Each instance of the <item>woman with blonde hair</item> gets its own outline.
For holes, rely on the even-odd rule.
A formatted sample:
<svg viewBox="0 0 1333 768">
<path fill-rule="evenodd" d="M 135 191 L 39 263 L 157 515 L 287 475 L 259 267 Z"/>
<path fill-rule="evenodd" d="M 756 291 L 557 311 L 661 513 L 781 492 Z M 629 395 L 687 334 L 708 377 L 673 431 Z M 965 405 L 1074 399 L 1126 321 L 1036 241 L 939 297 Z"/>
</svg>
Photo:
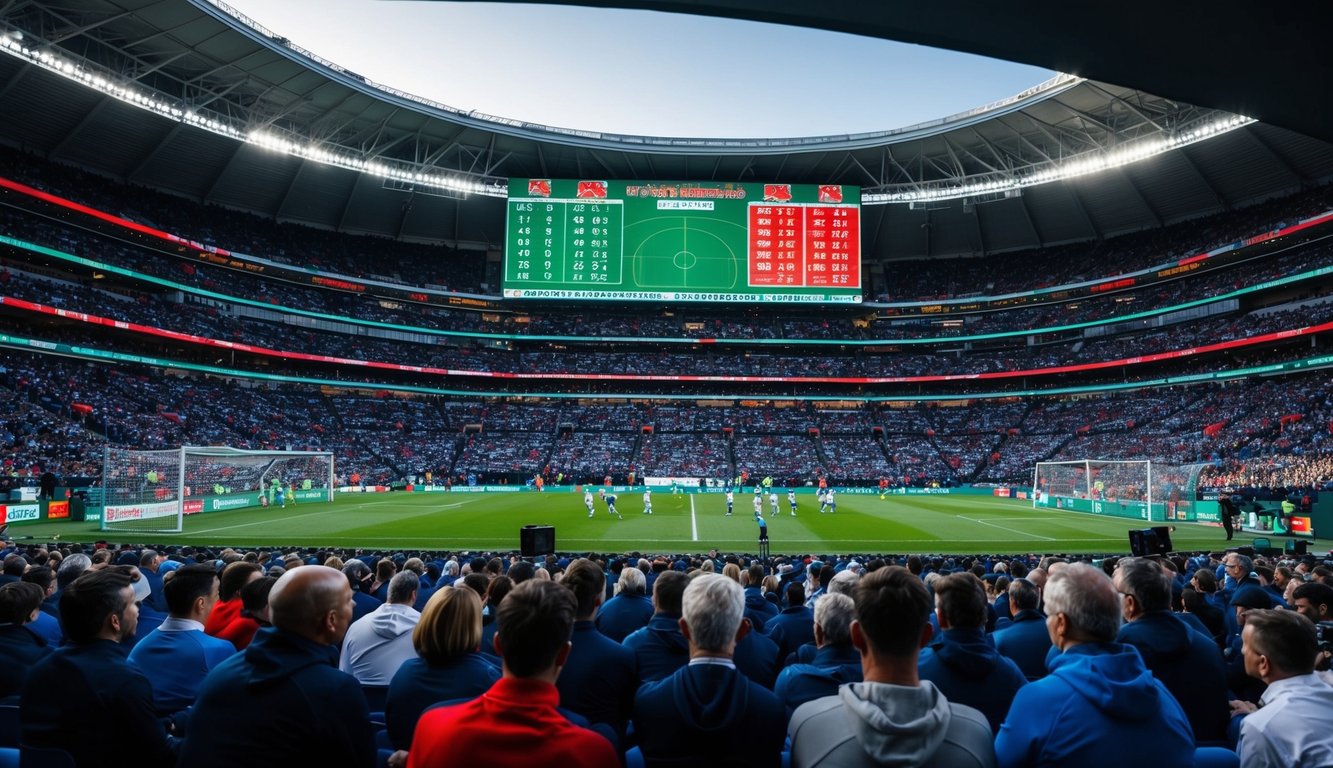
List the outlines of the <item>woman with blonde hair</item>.
<svg viewBox="0 0 1333 768">
<path fill-rule="evenodd" d="M 404 662 L 390 683 L 385 706 L 385 720 L 389 738 L 395 749 L 406 749 L 410 747 L 417 722 L 424 710 L 439 702 L 475 698 L 488 690 L 502 673 L 497 665 L 479 651 L 482 634 L 482 608 L 480 599 L 471 588 L 444 586 L 434 592 L 422 611 L 420 620 L 413 632 L 413 643 L 419 657 Z"/>
<path fill-rule="evenodd" d="M 741 584 L 741 571 L 739 565 L 735 563 L 727 563 L 722 570 L 722 575 L 735 581 Z"/>
</svg>

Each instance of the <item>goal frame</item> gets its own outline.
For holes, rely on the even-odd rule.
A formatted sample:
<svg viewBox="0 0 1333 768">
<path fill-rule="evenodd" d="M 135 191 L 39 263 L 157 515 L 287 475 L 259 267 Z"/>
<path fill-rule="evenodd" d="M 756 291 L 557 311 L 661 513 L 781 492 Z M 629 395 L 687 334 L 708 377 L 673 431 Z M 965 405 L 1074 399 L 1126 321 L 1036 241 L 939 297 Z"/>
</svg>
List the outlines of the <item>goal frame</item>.
<svg viewBox="0 0 1333 768">
<path fill-rule="evenodd" d="M 179 533 L 183 531 L 186 501 L 206 496 L 187 486 L 187 463 L 191 457 L 217 458 L 238 457 L 270 457 L 274 463 L 284 458 L 319 457 L 327 459 L 327 473 L 324 479 L 325 501 L 334 501 L 335 459 L 332 451 L 253 450 L 219 446 L 182 446 L 177 449 L 137 449 L 106 445 L 103 454 L 103 485 L 104 501 L 99 527 L 103 532 Z M 138 501 L 128 504 L 111 504 L 107 484 L 114 470 L 126 464 L 113 464 L 113 454 L 165 455 L 175 452 L 174 470 L 173 499 L 153 502 Z M 136 528 L 112 526 L 110 518 L 119 510 L 128 516 L 124 519 L 154 520 L 162 523 Z M 273 467 L 269 466 L 263 469 L 261 477 L 267 479 Z M 258 492 L 263 493 L 262 484 Z"/>
<path fill-rule="evenodd" d="M 1032 506 L 1036 509 L 1041 493 L 1039 486 L 1040 471 L 1042 466 L 1069 466 L 1082 467 L 1084 472 L 1083 498 L 1093 501 L 1092 485 L 1093 465 L 1126 464 L 1137 464 L 1144 465 L 1144 491 L 1146 508 L 1151 510 L 1154 501 L 1152 480 L 1153 472 L 1153 461 L 1149 459 L 1128 460 L 1116 459 L 1083 459 L 1075 460 L 1039 461 L 1034 464 L 1032 488 Z"/>
</svg>

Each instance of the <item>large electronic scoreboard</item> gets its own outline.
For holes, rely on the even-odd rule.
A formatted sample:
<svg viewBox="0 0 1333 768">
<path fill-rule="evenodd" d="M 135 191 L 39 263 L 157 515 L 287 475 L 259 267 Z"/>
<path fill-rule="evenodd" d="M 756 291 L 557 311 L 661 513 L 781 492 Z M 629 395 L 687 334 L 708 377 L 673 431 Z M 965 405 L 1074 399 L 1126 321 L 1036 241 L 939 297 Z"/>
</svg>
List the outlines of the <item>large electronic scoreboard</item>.
<svg viewBox="0 0 1333 768">
<path fill-rule="evenodd" d="M 655 182 L 510 178 L 502 294 L 508 298 L 529 299 L 686 302 L 820 302 L 857 303 L 861 301 L 860 192 L 859 186 L 693 182 Z"/>
</svg>

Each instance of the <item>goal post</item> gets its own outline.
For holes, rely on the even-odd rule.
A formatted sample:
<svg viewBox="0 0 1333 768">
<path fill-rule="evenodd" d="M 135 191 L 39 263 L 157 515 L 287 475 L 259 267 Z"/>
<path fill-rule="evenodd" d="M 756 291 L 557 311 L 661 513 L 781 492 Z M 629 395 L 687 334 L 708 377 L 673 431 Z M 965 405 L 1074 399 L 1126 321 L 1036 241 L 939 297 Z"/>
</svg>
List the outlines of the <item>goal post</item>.
<svg viewBox="0 0 1333 768">
<path fill-rule="evenodd" d="M 1200 475 L 1207 463 L 1173 463 L 1157 460 L 1082 460 L 1038 462 L 1033 469 L 1033 506 L 1080 511 L 1152 521 L 1197 521 L 1196 501 Z"/>
<path fill-rule="evenodd" d="M 110 447 L 104 451 L 102 531 L 181 532 L 186 514 L 258 506 L 280 499 L 285 503 L 301 500 L 333 501 L 334 463 L 331 451 L 269 451 L 216 447 L 185 446 L 169 450 L 138 450 Z"/>
<path fill-rule="evenodd" d="M 1051 507 L 1151 520 L 1154 501 L 1153 465 L 1150 460 L 1084 460 L 1038 462 L 1033 469 L 1033 506 Z"/>
</svg>

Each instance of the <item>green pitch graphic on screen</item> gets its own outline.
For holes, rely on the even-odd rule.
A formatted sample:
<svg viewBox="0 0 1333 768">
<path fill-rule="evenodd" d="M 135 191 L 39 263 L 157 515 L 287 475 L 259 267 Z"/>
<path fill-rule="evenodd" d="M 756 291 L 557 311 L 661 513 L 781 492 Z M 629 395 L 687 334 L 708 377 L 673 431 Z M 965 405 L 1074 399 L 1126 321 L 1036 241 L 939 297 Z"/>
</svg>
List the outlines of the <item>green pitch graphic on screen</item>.
<svg viewBox="0 0 1333 768">
<path fill-rule="evenodd" d="M 642 182 L 510 178 L 503 293 L 506 298 L 528 299 L 691 302 L 821 302 L 860 303 L 860 188 L 842 185 L 751 184 L 704 182 Z"/>
</svg>

